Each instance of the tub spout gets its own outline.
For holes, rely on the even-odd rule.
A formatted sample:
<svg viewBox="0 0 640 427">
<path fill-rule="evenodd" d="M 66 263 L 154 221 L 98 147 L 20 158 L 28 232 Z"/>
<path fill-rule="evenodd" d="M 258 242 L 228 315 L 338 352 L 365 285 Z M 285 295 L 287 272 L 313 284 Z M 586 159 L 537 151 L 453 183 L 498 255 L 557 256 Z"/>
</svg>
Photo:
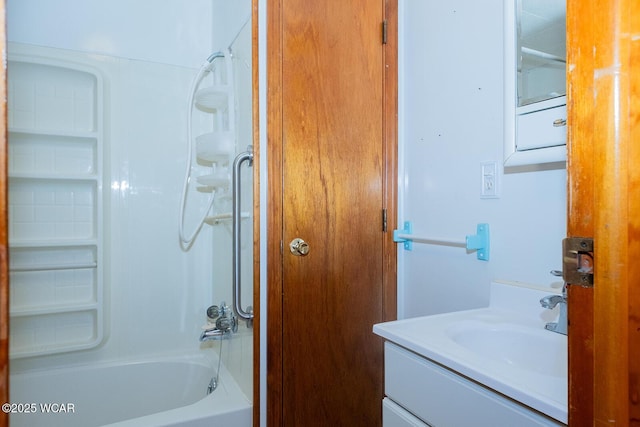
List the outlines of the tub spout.
<svg viewBox="0 0 640 427">
<path fill-rule="evenodd" d="M 219 340 L 224 338 L 231 333 L 228 329 L 227 331 L 219 329 L 215 327 L 213 328 L 204 330 L 200 336 L 199 341 L 202 342 L 213 340 Z"/>
</svg>

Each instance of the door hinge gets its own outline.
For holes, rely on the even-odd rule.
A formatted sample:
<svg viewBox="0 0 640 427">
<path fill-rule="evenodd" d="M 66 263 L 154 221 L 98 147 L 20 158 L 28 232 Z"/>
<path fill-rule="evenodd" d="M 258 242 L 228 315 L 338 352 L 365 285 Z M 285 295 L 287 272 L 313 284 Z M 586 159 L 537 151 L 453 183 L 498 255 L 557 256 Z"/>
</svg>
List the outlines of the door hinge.
<svg viewBox="0 0 640 427">
<path fill-rule="evenodd" d="M 384 20 L 382 23 L 382 44 L 387 44 L 387 20 Z"/>
<path fill-rule="evenodd" d="M 563 280 L 567 283 L 574 285 L 579 285 L 585 287 L 594 287 L 594 281 L 593 269 L 594 265 L 594 243 L 593 238 L 585 237 L 568 237 L 563 240 L 563 263 Z"/>
<path fill-rule="evenodd" d="M 387 232 L 387 209 L 383 209 L 382 212 L 382 230 L 383 232 Z"/>
</svg>

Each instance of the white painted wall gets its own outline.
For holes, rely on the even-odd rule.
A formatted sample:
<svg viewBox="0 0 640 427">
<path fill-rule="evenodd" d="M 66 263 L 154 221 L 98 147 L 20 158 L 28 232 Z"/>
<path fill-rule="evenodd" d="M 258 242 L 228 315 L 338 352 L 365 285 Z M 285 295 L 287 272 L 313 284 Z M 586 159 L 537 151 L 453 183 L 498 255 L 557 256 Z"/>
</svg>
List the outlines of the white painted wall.
<svg viewBox="0 0 640 427">
<path fill-rule="evenodd" d="M 491 261 L 484 262 L 460 248 L 415 244 L 412 252 L 399 249 L 399 313 L 402 318 L 483 306 L 488 303 L 490 282 L 497 279 L 520 281 L 549 286 L 558 284 L 548 271 L 561 268 L 561 241 L 565 234 L 566 190 L 566 171 L 562 169 L 502 174 L 500 165 L 500 197 L 496 199 L 480 199 L 482 161 L 495 161 L 502 166 L 503 113 L 503 0 L 453 0 L 444 2 L 432 0 L 400 0 L 400 198 L 400 229 L 403 221 L 412 220 L 415 234 L 461 240 L 468 234 L 475 234 L 476 223 L 489 222 L 491 230 Z"/>
</svg>

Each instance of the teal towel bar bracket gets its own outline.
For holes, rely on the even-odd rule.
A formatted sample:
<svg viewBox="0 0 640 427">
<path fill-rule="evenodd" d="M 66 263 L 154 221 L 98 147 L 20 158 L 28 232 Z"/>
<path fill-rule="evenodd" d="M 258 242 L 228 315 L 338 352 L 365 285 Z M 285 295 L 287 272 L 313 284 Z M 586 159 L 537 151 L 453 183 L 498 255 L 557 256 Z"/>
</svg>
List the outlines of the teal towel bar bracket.
<svg viewBox="0 0 640 427">
<path fill-rule="evenodd" d="M 476 235 L 466 235 L 465 241 L 460 241 L 444 239 L 439 239 L 414 235 L 412 222 L 406 221 L 403 229 L 394 230 L 393 235 L 394 242 L 403 243 L 405 250 L 413 250 L 413 243 L 422 243 L 465 248 L 468 251 L 476 251 L 477 260 L 489 261 L 490 246 L 489 224 L 485 223 L 477 224 Z"/>
<path fill-rule="evenodd" d="M 404 229 L 397 229 L 393 231 L 393 241 L 399 243 L 403 243 L 405 250 L 411 251 L 413 248 L 413 240 L 411 239 L 412 229 L 412 222 L 408 221 L 404 221 Z"/>
</svg>

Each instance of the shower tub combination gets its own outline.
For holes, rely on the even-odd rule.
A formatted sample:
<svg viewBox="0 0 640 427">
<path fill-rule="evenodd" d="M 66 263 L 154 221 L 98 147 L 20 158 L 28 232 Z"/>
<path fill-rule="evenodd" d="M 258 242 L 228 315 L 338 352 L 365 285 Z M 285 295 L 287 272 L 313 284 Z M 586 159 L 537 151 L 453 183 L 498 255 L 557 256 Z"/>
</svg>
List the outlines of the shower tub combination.
<svg viewBox="0 0 640 427">
<path fill-rule="evenodd" d="M 97 67 L 51 58 L 47 49 L 21 46 L 21 54 L 11 57 L 10 141 L 12 185 L 10 206 L 14 209 L 45 209 L 41 206 L 24 205 L 41 193 L 60 195 L 56 200 L 76 200 L 63 195 L 74 194 L 85 203 L 78 209 L 71 205 L 65 212 L 87 212 L 82 218 L 72 217 L 78 224 L 65 234 L 33 234 L 43 228 L 19 222 L 26 217 L 14 214 L 12 224 L 12 288 L 11 357 L 17 359 L 96 349 L 103 342 L 106 311 L 103 303 L 102 210 L 102 150 L 103 124 L 100 118 L 104 102 L 100 75 L 91 71 Z M 57 426 L 74 427 L 103 426 L 250 426 L 252 419 L 252 403 L 210 346 L 203 344 L 199 351 L 186 349 L 185 354 L 108 362 L 86 363 L 73 358 L 63 366 L 52 368 L 21 369 L 19 362 L 13 364 L 10 379 L 11 406 L 2 409 L 9 412 L 12 427 Z M 55 230 L 70 230 L 70 227 L 58 227 L 50 218 L 69 223 L 57 213 L 61 206 L 51 206 L 45 225 Z M 23 93 L 34 98 L 31 104 L 41 107 L 27 112 L 17 96 Z M 67 93 L 73 93 L 79 108 L 61 108 L 68 104 Z M 216 389 L 210 392 L 210 383 L 213 377 L 218 379 Z M 73 292 L 69 291 L 68 283 L 73 283 Z M 51 100 L 50 93 L 61 96 Z M 61 123 L 70 127 L 60 130 Z"/>
<path fill-rule="evenodd" d="M 174 357 L 173 358 L 98 364 L 70 368 L 52 369 L 10 375 L 11 400 L 14 404 L 10 416 L 11 427 L 57 426 L 74 427 L 103 426 L 136 427 L 184 426 L 195 427 L 204 427 L 252 425 L 252 405 L 223 365 L 220 369 L 217 388 L 209 393 L 209 383 L 216 373 L 218 363 L 211 358 L 200 355 Z"/>
</svg>

